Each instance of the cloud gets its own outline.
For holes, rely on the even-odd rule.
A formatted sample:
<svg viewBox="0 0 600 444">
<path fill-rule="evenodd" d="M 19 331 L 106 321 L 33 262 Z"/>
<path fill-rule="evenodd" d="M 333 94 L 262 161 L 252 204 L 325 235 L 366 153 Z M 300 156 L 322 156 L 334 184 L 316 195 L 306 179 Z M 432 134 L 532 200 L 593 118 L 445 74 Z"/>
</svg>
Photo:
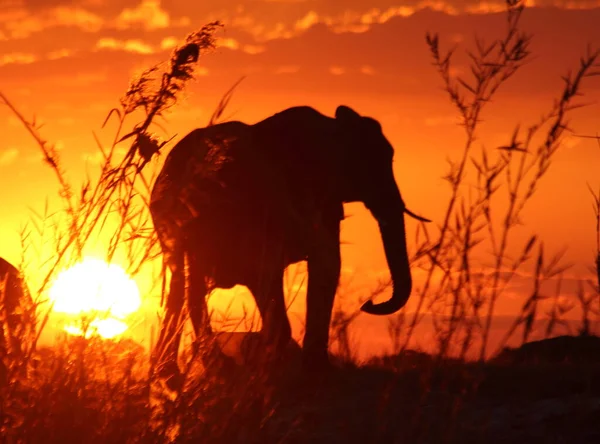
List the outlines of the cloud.
<svg viewBox="0 0 600 444">
<path fill-rule="evenodd" d="M 423 34 L 437 22 L 444 31 L 445 41 L 458 39 L 460 34 L 470 40 L 471 29 L 483 28 L 486 36 L 496 32 L 503 23 L 502 16 L 475 15 L 456 17 L 438 13 L 424 12 L 409 18 L 396 17 L 383 24 L 374 25 L 368 35 L 358 35 L 354 33 L 336 34 L 320 17 L 317 25 L 290 40 L 260 42 L 238 29 L 229 28 L 226 35 L 220 34 L 220 45 L 234 50 L 219 50 L 217 54 L 204 58 L 202 63 L 210 70 L 211 82 L 237 70 L 239 75 L 260 71 L 264 74 L 292 74 L 301 69 L 302 75 L 278 76 L 282 79 L 275 82 L 267 76 L 255 76 L 257 84 L 275 91 L 285 87 L 291 90 L 302 88 L 303 83 L 315 88 L 333 89 L 339 92 L 351 87 L 389 94 L 429 94 L 431 82 L 440 80 L 430 65 L 430 57 L 423 45 Z M 62 30 L 53 47 L 49 38 L 40 43 L 46 46 L 31 51 L 41 59 L 35 64 L 41 68 L 35 71 L 28 65 L 14 63 L 1 69 L 0 74 L 17 86 L 27 83 L 35 86 L 37 76 L 45 83 L 68 73 L 91 72 L 94 65 L 106 70 L 109 76 L 125 75 L 134 64 L 147 65 L 148 55 L 168 52 L 181 41 L 181 33 L 174 28 L 150 32 L 139 30 L 113 30 L 101 35 Z M 591 13 L 557 11 L 551 14 L 561 14 L 561 34 L 570 39 L 580 39 L 570 29 L 579 29 L 572 25 Z M 294 32 L 294 17 L 305 17 L 307 13 L 293 14 L 284 22 L 258 15 L 247 23 L 257 27 L 258 20 L 272 19 L 272 23 L 263 31 Z M 547 42 L 549 34 L 546 23 L 549 12 L 534 8 L 530 13 L 532 30 Z M 346 15 L 345 21 L 379 21 L 388 8 L 364 8 L 368 12 L 362 12 Z M 26 44 L 33 43 L 34 39 L 13 44 L 0 43 L 11 50 L 0 54 L 28 53 Z M 344 73 L 331 85 L 330 65 L 344 68 Z M 587 37 L 581 38 L 581 42 L 596 38 L 591 27 L 583 24 L 581 30 Z M 538 91 L 550 84 L 546 76 L 532 85 Z M 544 70 L 554 69 L 555 59 L 546 58 Z M 452 74 L 457 75 L 463 67 L 454 64 Z M 47 62 L 48 57 L 65 57 L 58 62 Z M 12 57 L 10 61 L 26 61 L 27 57 Z M 307 9 L 321 12 L 312 4 L 307 4 Z M 66 57 L 68 52 L 61 49 L 73 50 L 74 57 Z M 160 5 L 171 14 L 164 0 Z M 113 88 L 114 82 L 107 82 L 107 88 Z M 419 117 L 419 124 L 424 125 L 424 117 Z M 432 112 L 432 118 L 440 113 Z M 242 16 L 249 11 L 241 11 Z M 341 70 L 333 68 L 334 73 Z"/>
<path fill-rule="evenodd" d="M 380 2 L 379 6 L 366 8 L 362 5 L 348 3 L 345 7 L 336 7 L 315 2 L 287 0 L 282 0 L 275 3 L 290 3 L 290 8 L 284 13 L 275 13 L 284 9 L 274 9 L 272 14 L 264 14 L 264 10 L 257 7 L 250 12 L 244 7 L 224 11 L 226 25 L 247 32 L 258 41 L 265 41 L 290 38 L 298 35 L 319 24 L 323 24 L 337 33 L 364 33 L 376 25 L 385 23 L 396 17 L 409 17 L 420 11 L 428 9 L 454 16 L 465 14 L 488 14 L 506 11 L 506 4 L 504 0 L 487 0 L 480 2 L 458 3 L 445 0 L 416 0 L 412 4 L 396 5 L 391 2 Z M 527 6 L 534 6 L 537 2 L 542 6 L 558 6 L 568 9 L 588 9 L 600 6 L 600 0 L 585 0 L 581 1 L 565 0 L 548 0 L 541 3 L 536 0 L 526 0 Z M 458 35 L 453 37 L 460 40 L 462 36 Z M 268 3 L 264 0 L 256 4 Z"/>
<path fill-rule="evenodd" d="M 168 37 L 163 38 L 160 44 L 160 48 L 164 50 L 168 49 L 172 49 L 176 47 L 178 45 L 179 41 L 178 39 L 172 36 L 168 36 Z"/>
<path fill-rule="evenodd" d="M 164 29 L 174 26 L 188 26 L 191 22 L 189 18 L 183 17 L 177 20 L 173 21 L 167 11 L 161 7 L 160 0 L 142 0 L 138 6 L 131 8 L 124 8 L 115 20 L 115 26 L 119 29 L 127 29 L 137 27 L 141 27 L 146 30 Z"/>
<path fill-rule="evenodd" d="M 49 28 L 61 26 L 74 27 L 87 32 L 98 32 L 102 27 L 103 23 L 103 19 L 99 16 L 80 7 L 66 7 L 62 6 L 49 9 L 38 13 L 34 15 L 22 8 L 9 8 L 0 12 L 0 23 L 4 23 L 4 33 L 9 37 L 18 39 L 28 37 L 34 33 L 43 31 Z"/>
<path fill-rule="evenodd" d="M 30 11 L 42 11 L 62 6 L 71 5 L 77 2 L 79 5 L 86 6 L 101 5 L 108 0 L 4 0 L 2 1 L 10 3 L 14 6 L 21 6 Z"/>
<path fill-rule="evenodd" d="M 117 27 L 121 29 L 125 28 L 126 29 L 136 25 L 140 25 L 145 29 L 149 30 L 167 28 L 170 23 L 170 18 L 167 12 L 162 9 L 160 5 L 160 0 L 143 0 L 137 7 L 131 8 L 126 8 L 120 13 L 115 22 Z"/>
<path fill-rule="evenodd" d="M 289 38 L 298 35 L 319 24 L 324 25 L 338 33 L 352 32 L 359 33 L 364 32 L 379 24 L 383 24 L 396 17 L 408 17 L 426 8 L 451 15 L 468 14 L 487 14 L 505 10 L 505 0 L 490 0 L 462 2 L 451 2 L 447 0 L 411 0 L 400 5 L 392 0 L 376 0 L 366 5 L 361 0 L 351 0 L 347 2 L 328 2 L 309 0 L 263 0 L 241 4 L 232 0 L 223 0 L 216 9 L 213 5 L 197 4 L 191 5 L 181 1 L 167 0 L 29 0 L 13 1 L 3 0 L 0 9 L 0 38 L 22 37 L 57 26 L 70 26 L 93 32 L 105 29 L 131 30 L 135 29 L 158 30 L 189 26 L 193 23 L 203 23 L 215 19 L 223 20 L 228 29 L 248 33 L 257 42 Z M 566 9 L 588 9 L 600 6 L 600 0 L 525 0 L 529 6 L 555 6 Z M 238 38 L 241 47 L 251 41 L 243 41 Z"/>
<path fill-rule="evenodd" d="M 70 8 L 60 7 L 53 10 L 52 16 L 58 25 L 67 26 L 75 26 L 87 31 L 99 31 L 103 23 L 102 18 L 84 9 L 75 7 L 76 8 Z"/>
<path fill-rule="evenodd" d="M 34 62 L 38 60 L 38 58 L 35 54 L 18 52 L 13 52 L 15 53 L 10 53 L 4 54 L 0 56 L 0 66 L 4 65 L 13 64 L 29 64 Z"/>
<path fill-rule="evenodd" d="M 181 41 L 173 36 L 169 36 L 162 39 L 158 45 L 154 46 L 140 39 L 127 39 L 123 40 L 110 37 L 105 37 L 98 40 L 95 46 L 96 50 L 118 50 L 141 54 L 153 54 L 158 52 L 175 48 Z M 219 38 L 216 43 L 217 47 L 226 48 L 233 50 L 239 50 L 240 44 L 236 39 L 230 38 Z"/>
<path fill-rule="evenodd" d="M 417 2 L 412 6 L 391 6 L 385 9 L 373 8 L 361 14 L 353 11 L 347 11 L 340 15 L 327 17 L 321 20 L 337 33 L 350 32 L 357 32 L 359 33 L 368 31 L 372 25 L 385 23 L 396 17 L 408 17 L 419 11 L 427 8 L 434 11 L 443 12 L 449 15 L 458 15 L 460 11 L 446 1 L 434 0 L 423 0 Z"/>
<path fill-rule="evenodd" d="M 338 66 L 331 66 L 329 69 L 330 74 L 335 75 L 342 75 L 346 72 L 345 68 Z"/>
<path fill-rule="evenodd" d="M 222 18 L 227 26 L 249 33 L 255 40 L 261 42 L 280 39 L 288 39 L 298 35 L 319 24 L 323 24 L 337 33 L 364 33 L 376 25 L 383 24 L 397 17 L 409 17 L 420 11 L 427 9 L 455 16 L 465 14 L 486 14 L 506 11 L 506 4 L 504 0 L 485 0 L 481 2 L 451 2 L 447 0 L 416 0 L 400 5 L 392 1 L 378 0 L 367 7 L 359 2 L 337 2 L 337 3 L 296 0 L 264 0 L 260 2 L 256 2 L 251 6 L 232 6 L 222 11 L 223 17 L 213 14 L 212 18 Z M 580 1 L 568 0 L 526 0 L 527 6 L 533 6 L 538 3 L 542 6 L 560 6 L 564 8 L 583 8 L 587 9 L 600 6 L 600 0 L 584 0 Z M 272 6 L 267 15 L 264 5 L 270 3 L 288 4 L 285 8 Z"/>
<path fill-rule="evenodd" d="M 600 0 L 584 0 L 574 1 L 568 0 L 564 1 L 558 0 L 552 0 L 545 2 L 541 2 L 538 0 L 525 0 L 525 7 L 532 7 L 539 6 L 546 7 L 551 6 L 564 8 L 565 9 L 590 9 L 600 6 Z M 506 11 L 506 2 L 502 0 L 492 1 L 484 1 L 486 0 L 471 4 L 465 5 L 461 12 L 471 14 L 488 14 L 504 12 Z"/>
<path fill-rule="evenodd" d="M 68 49 L 64 48 L 59 50 L 58 50 L 47 53 L 46 58 L 50 60 L 54 60 L 67 57 L 73 55 L 73 51 L 72 51 Z"/>
<path fill-rule="evenodd" d="M 600 0 L 554 0 L 553 3 L 554 6 L 561 7 L 565 9 L 579 9 L 581 10 L 592 9 L 600 7 Z M 526 4 L 533 6 L 535 0 L 529 0 Z"/>
<path fill-rule="evenodd" d="M 317 13 L 311 10 L 302 18 L 298 20 L 295 24 L 295 28 L 297 29 L 304 30 L 309 28 L 315 24 L 319 23 L 319 17 Z"/>
<path fill-rule="evenodd" d="M 237 50 L 240 46 L 239 42 L 235 39 L 231 38 L 217 38 L 216 41 L 216 46 L 219 47 L 223 47 L 234 50 Z"/>
<path fill-rule="evenodd" d="M 131 39 L 125 41 L 122 47 L 122 49 L 128 52 L 131 52 L 143 54 L 150 54 L 154 52 L 152 46 L 138 39 Z"/>
<path fill-rule="evenodd" d="M 374 8 L 362 14 L 360 18 L 361 23 L 368 24 L 375 23 L 380 13 L 380 11 L 378 8 Z"/>
<path fill-rule="evenodd" d="M 146 43 L 139 39 L 118 40 L 113 38 L 102 38 L 97 41 L 96 46 L 97 49 L 122 50 L 128 52 L 136 53 L 141 54 L 151 54 L 155 52 L 154 48 L 150 44 Z"/>
<path fill-rule="evenodd" d="M 43 22 L 42 18 L 29 16 L 25 10 L 21 9 L 9 9 L 4 11 L 0 12 L 0 23 L 4 23 L 4 32 L 11 38 L 24 38 L 35 32 L 39 32 L 45 28 Z"/>
<path fill-rule="evenodd" d="M 254 35 L 262 40 L 289 39 L 293 37 L 298 34 L 287 28 L 286 24 L 282 22 L 278 22 L 268 31 L 260 33 Z"/>
<path fill-rule="evenodd" d="M 19 151 L 15 148 L 9 148 L 0 152 L 0 166 L 6 166 L 11 164 L 15 161 L 19 154 Z"/>
<path fill-rule="evenodd" d="M 242 47 L 242 51 L 248 54 L 249 54 L 253 55 L 262 53 L 266 51 L 266 47 L 262 45 L 257 45 L 247 44 Z"/>
<path fill-rule="evenodd" d="M 362 74 L 369 75 L 374 75 L 375 73 L 375 71 L 373 67 L 369 65 L 364 65 L 360 67 L 360 71 Z"/>
<path fill-rule="evenodd" d="M 330 14 L 317 12 L 312 8 L 290 23 L 279 21 L 272 25 L 261 24 L 254 17 L 247 14 L 234 17 L 231 21 L 231 26 L 239 28 L 249 33 L 259 41 L 264 41 L 290 38 L 298 35 L 318 24 L 323 24 L 337 33 L 353 32 L 360 33 L 368 31 L 372 25 L 385 23 L 396 16 L 407 17 L 423 9 L 428 8 L 456 16 L 460 12 L 447 2 L 438 0 L 422 0 L 411 6 L 392 6 L 385 8 L 371 8 L 363 12 L 349 9 Z"/>
<path fill-rule="evenodd" d="M 495 13 L 502 12 L 506 10 L 506 2 L 495 2 L 481 1 L 475 4 L 467 5 L 465 8 L 466 12 L 476 14 L 482 14 Z"/>
<path fill-rule="evenodd" d="M 161 6 L 160 0 L 143 0 L 135 6 L 124 7 L 123 2 L 96 0 L 77 1 L 45 0 L 35 1 L 35 4 L 19 2 L 7 5 L 5 1 L 0 2 L 0 41 L 10 39 L 22 39 L 36 33 L 59 27 L 73 27 L 86 32 L 97 32 L 103 29 L 129 30 L 130 29 L 157 30 L 175 27 L 189 26 L 192 21 L 186 16 L 175 19 Z"/>
<path fill-rule="evenodd" d="M 241 30 L 250 34 L 258 41 L 265 41 L 281 39 L 288 39 L 298 35 L 319 24 L 323 24 L 337 33 L 351 32 L 360 33 L 368 31 L 372 25 L 384 23 L 397 16 L 407 17 L 422 9 L 427 8 L 452 14 L 458 14 L 457 10 L 446 2 L 433 0 L 423 0 L 412 6 L 392 6 L 385 8 L 371 8 L 363 12 L 349 9 L 328 13 L 317 12 L 314 8 L 304 12 L 297 8 L 293 9 L 301 13 L 295 19 L 287 13 L 286 21 L 278 20 L 270 24 L 260 22 L 256 17 L 262 17 L 258 14 L 251 15 L 242 9 L 242 13 L 235 15 L 230 20 L 226 20 L 227 25 Z"/>
</svg>

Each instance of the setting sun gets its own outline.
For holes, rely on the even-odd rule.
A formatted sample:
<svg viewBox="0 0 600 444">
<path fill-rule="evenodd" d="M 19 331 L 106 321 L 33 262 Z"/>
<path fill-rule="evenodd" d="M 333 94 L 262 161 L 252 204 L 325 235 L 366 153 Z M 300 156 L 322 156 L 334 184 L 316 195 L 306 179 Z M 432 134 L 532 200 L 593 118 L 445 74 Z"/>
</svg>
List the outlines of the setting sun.
<svg viewBox="0 0 600 444">
<path fill-rule="evenodd" d="M 140 309 L 141 301 L 138 289 L 136 284 L 121 267 L 115 264 L 110 264 L 98 259 L 86 258 L 86 259 L 61 273 L 56 280 L 50 291 L 50 299 L 54 303 L 53 311 L 68 316 L 63 329 L 70 334 L 79 335 L 84 335 L 82 319 L 86 319 L 90 323 L 85 334 L 96 333 L 104 338 L 112 338 L 121 334 L 129 328 L 124 318 Z"/>
</svg>

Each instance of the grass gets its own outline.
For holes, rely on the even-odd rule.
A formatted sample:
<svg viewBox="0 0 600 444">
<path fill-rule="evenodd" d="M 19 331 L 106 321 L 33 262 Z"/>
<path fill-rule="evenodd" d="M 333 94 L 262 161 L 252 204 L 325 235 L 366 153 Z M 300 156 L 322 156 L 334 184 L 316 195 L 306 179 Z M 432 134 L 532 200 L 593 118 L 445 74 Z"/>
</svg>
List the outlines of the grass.
<svg viewBox="0 0 600 444">
<path fill-rule="evenodd" d="M 336 351 L 334 372 L 325 384 L 315 386 L 298 375 L 298 349 L 291 349 L 284 368 L 258 370 L 249 365 L 227 371 L 199 366 L 193 346 L 185 349 L 182 359 L 187 382 L 181 392 L 169 392 L 151 376 L 152 361 L 140 346 L 130 341 L 64 336 L 51 346 L 39 346 L 38 340 L 53 307 L 44 305 L 48 287 L 59 272 L 82 258 L 90 242 L 100 239 L 107 245 L 106 261 L 124 257 L 131 275 L 154 269 L 156 294 L 164 293 L 167 281 L 148 210 L 148 196 L 159 165 L 154 160 L 166 144 L 150 133 L 151 127 L 175 102 L 193 76 L 196 60 L 214 47 L 217 21 L 188 36 L 166 64 L 149 68 L 133 81 L 117 107 L 109 113 L 104 124 L 115 123 L 115 135 L 107 148 L 96 139 L 103 161 L 98 179 L 87 178 L 79 188 L 70 185 L 56 149 L 44 139 L 35 121 L 28 121 L 4 94 L 0 96 L 35 139 L 58 182 L 62 209 L 35 214 L 22 232 L 23 270 L 38 256 L 32 268 L 43 274 L 33 289 L 39 315 L 36 328 L 22 338 L 23 352 L 2 357 L 9 381 L 0 387 L 0 430 L 5 442 L 282 442 L 499 442 L 508 439 L 532 442 L 598 442 L 600 428 L 595 420 L 600 414 L 600 358 L 590 351 L 600 347 L 592 327 L 600 317 L 600 195 L 592 191 L 597 235 L 595 270 L 598 280 L 581 287 L 577 300 L 582 318 L 579 336 L 565 350 L 557 359 L 558 342 L 537 342 L 515 350 L 503 348 L 516 333 L 525 345 L 542 321 L 546 337 L 554 336 L 575 304 L 564 305 L 559 278 L 569 269 L 558 254 L 549 256 L 541 239 L 533 232 L 514 257 L 513 233 L 524 218 L 524 210 L 542 183 L 569 129 L 569 118 L 586 80 L 597 73 L 599 52 L 588 50 L 573 73 L 565 76 L 563 87 L 545 115 L 529 126 L 517 126 L 505 145 L 492 150 L 479 142 L 485 108 L 531 56 L 529 46 L 533 37 L 521 30 L 522 1 L 507 0 L 506 33 L 488 44 L 477 39 L 469 55 L 471 78 L 451 76 L 455 50 L 444 51 L 438 34 L 427 34 L 426 42 L 446 92 L 461 119 L 466 138 L 460 156 L 450 162 L 446 177 L 450 190 L 443 219 L 436 227 L 420 224 L 414 234 L 412 266 L 423 270 L 426 278 L 415 289 L 416 311 L 390 317 L 389 330 L 394 352 L 359 364 L 349 330 L 359 313 L 337 307 L 332 324 L 332 346 Z M 489 350 L 489 337 L 495 309 L 516 274 L 531 271 L 531 292 L 498 350 Z M 438 350 L 432 355 L 407 348 L 425 314 L 432 316 Z M 543 281 L 557 281 L 556 297 L 546 298 L 540 292 Z M 209 123 L 218 123 L 232 93 L 227 93 Z M 386 290 L 385 281 L 373 296 Z"/>
</svg>

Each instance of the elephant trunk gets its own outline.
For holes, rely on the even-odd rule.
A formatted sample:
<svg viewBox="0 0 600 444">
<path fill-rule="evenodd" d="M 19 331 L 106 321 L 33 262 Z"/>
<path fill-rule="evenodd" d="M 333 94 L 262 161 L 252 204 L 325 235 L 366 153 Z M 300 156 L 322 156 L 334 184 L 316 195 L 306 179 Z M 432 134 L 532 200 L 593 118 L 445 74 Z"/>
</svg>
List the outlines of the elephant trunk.
<svg viewBox="0 0 600 444">
<path fill-rule="evenodd" d="M 392 277 L 393 291 L 392 296 L 388 301 L 376 304 L 370 300 L 363 304 L 361 310 L 367 313 L 375 315 L 387 315 L 395 313 L 405 305 L 411 293 L 412 281 L 406 243 L 404 216 L 405 208 L 397 188 L 394 183 L 395 196 L 383 206 L 378 205 L 368 207 L 378 221 L 388 265 Z"/>
</svg>

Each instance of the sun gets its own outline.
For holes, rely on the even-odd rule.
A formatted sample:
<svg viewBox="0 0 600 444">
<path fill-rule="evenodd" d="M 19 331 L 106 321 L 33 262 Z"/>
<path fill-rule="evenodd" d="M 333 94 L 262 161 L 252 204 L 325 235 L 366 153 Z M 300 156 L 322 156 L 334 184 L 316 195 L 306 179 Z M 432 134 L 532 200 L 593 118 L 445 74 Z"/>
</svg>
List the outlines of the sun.
<svg viewBox="0 0 600 444">
<path fill-rule="evenodd" d="M 49 297 L 53 304 L 53 312 L 65 315 L 66 319 L 63 329 L 70 334 L 79 335 L 84 335 L 82 320 L 86 318 L 88 325 L 85 335 L 96 334 L 104 338 L 113 338 L 124 333 L 128 327 L 126 321 L 127 317 L 138 310 L 142 304 L 136 282 L 117 264 L 109 264 L 102 260 L 93 258 L 85 258 L 83 261 L 60 273 L 49 292 Z"/>
</svg>

